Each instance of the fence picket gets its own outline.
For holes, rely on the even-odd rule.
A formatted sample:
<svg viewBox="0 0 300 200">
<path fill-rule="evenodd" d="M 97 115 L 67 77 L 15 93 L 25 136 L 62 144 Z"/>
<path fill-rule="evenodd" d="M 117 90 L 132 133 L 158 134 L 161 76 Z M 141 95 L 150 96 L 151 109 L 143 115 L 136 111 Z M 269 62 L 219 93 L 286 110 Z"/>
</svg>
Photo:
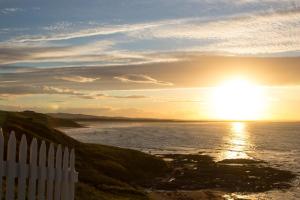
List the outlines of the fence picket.
<svg viewBox="0 0 300 200">
<path fill-rule="evenodd" d="M 60 200 L 61 194 L 61 183 L 62 169 L 61 171 L 62 163 L 62 150 L 61 145 L 58 145 L 56 154 L 55 171 L 55 185 L 54 200 Z"/>
<path fill-rule="evenodd" d="M 55 153 L 54 145 L 50 144 L 48 152 L 45 142 L 43 140 L 39 149 L 38 148 L 37 139 L 33 138 L 30 145 L 30 150 L 29 165 L 27 162 L 27 152 L 28 146 L 26 136 L 22 134 L 22 136 L 18 150 L 18 162 L 16 162 L 17 150 L 16 145 L 17 142 L 14 131 L 10 133 L 7 147 L 7 159 L 5 162 L 3 158 L 5 143 L 3 133 L 0 127 L 0 199 L 12 200 L 15 199 L 15 192 L 17 190 L 17 200 L 24 200 L 26 199 L 31 200 L 74 200 L 75 188 L 74 186 L 77 181 L 77 173 L 75 169 L 75 152 L 73 148 L 69 153 L 69 149 L 65 147 L 63 153 L 61 145 L 58 145 Z M 4 199 L 2 189 L 3 177 L 6 177 L 6 193 Z M 16 190 L 15 189 L 16 183 L 16 177 L 18 181 L 18 186 Z M 28 177 L 28 193 L 26 193 L 27 181 Z"/>
<path fill-rule="evenodd" d="M 11 131 L 8 142 L 7 159 L 7 174 L 6 199 L 9 200 L 13 200 L 14 198 L 15 177 L 16 173 L 16 142 L 15 133 Z"/>
<path fill-rule="evenodd" d="M 67 147 L 65 147 L 63 157 L 63 165 L 62 182 L 62 192 L 61 190 L 62 196 L 62 200 L 68 200 L 68 180 L 69 164 L 69 151 Z"/>
<path fill-rule="evenodd" d="M 47 170 L 48 168 L 47 175 L 48 173 L 47 182 L 47 200 L 53 200 L 53 190 L 54 174 L 54 147 L 52 143 L 51 142 L 48 153 Z"/>
<path fill-rule="evenodd" d="M 75 190 L 74 186 L 75 180 L 75 152 L 73 148 L 70 153 L 70 174 L 69 178 L 70 176 L 69 189 L 69 194 L 70 200 L 74 200 L 75 196 Z"/>
<path fill-rule="evenodd" d="M 27 167 L 27 163 L 26 165 L 27 159 L 27 142 L 26 137 L 27 136 L 23 135 L 22 136 L 19 148 L 19 166 L 18 171 L 19 169 L 18 186 L 18 200 L 25 200 L 26 188 Z"/>
<path fill-rule="evenodd" d="M 4 151 L 4 141 L 3 132 L 1 128 L 0 130 L 0 199 L 2 199 L 2 185 L 3 175 L 5 174 L 4 169 L 3 155 Z"/>
<path fill-rule="evenodd" d="M 29 179 L 28 196 L 28 200 L 34 200 L 36 196 L 36 188 L 37 170 L 37 140 L 34 138 L 31 143 L 30 148 L 30 168 Z"/>
<path fill-rule="evenodd" d="M 39 153 L 39 172 L 38 185 L 38 199 L 40 200 L 44 200 L 45 198 L 45 189 L 46 171 L 46 145 L 44 141 L 42 141 L 42 142 Z"/>
</svg>

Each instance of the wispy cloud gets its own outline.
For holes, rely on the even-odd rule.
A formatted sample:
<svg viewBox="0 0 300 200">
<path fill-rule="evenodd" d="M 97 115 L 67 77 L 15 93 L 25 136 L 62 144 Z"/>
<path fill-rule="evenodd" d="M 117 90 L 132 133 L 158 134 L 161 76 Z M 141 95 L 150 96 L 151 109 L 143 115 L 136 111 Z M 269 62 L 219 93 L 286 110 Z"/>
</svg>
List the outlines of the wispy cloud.
<svg viewBox="0 0 300 200">
<path fill-rule="evenodd" d="M 86 77 L 80 76 L 64 76 L 60 77 L 55 77 L 55 79 L 58 79 L 72 82 L 83 83 L 90 83 L 100 79 L 99 77 L 97 78 Z"/>
<path fill-rule="evenodd" d="M 63 31 L 68 29 L 72 27 L 73 25 L 73 23 L 65 21 L 60 21 L 62 22 L 58 22 L 54 24 L 42 27 L 43 30 L 55 32 L 56 31 Z"/>
<path fill-rule="evenodd" d="M 91 58 L 101 57 L 101 55 L 105 56 L 105 50 L 109 49 L 114 43 L 111 41 L 104 40 L 97 42 L 80 45 L 58 45 L 60 46 L 54 45 L 36 45 L 14 44 L 0 44 L 0 63 L 5 64 L 23 62 L 31 62 L 54 61 L 68 61 L 73 60 L 88 61 L 93 59 Z"/>
<path fill-rule="evenodd" d="M 117 76 L 113 77 L 116 79 L 126 83 L 131 83 L 129 82 L 134 83 L 151 84 L 164 85 L 172 86 L 174 84 L 170 82 L 160 81 L 155 79 L 149 76 L 141 74 L 124 74 L 126 75 Z"/>
<path fill-rule="evenodd" d="M 0 43 L 0 64 L 31 63 L 39 63 L 43 65 L 51 64 L 56 67 L 63 66 L 93 66 L 138 64 L 147 63 L 177 61 L 179 60 L 173 57 L 163 57 L 165 51 L 174 52 L 184 52 L 218 53 L 240 55 L 250 55 L 275 54 L 289 52 L 293 52 L 297 55 L 300 48 L 300 24 L 298 19 L 300 18 L 300 9 L 296 6 L 290 6 L 286 9 L 270 10 L 266 12 L 255 12 L 223 17 L 194 17 L 152 21 L 141 23 L 124 24 L 114 25 L 105 25 L 93 24 L 89 27 L 80 28 L 72 23 L 63 21 L 44 27 L 49 33 L 37 35 L 32 35 L 18 36 Z M 59 40 L 83 38 L 84 39 L 93 36 L 103 36 L 111 38 L 105 40 L 101 38 L 95 42 L 85 42 L 78 44 L 66 44 Z M 170 40 L 174 40 L 174 46 L 166 50 L 152 49 L 149 40 L 158 43 Z M 112 37 L 117 33 L 122 34 L 122 40 Z M 143 45 L 143 49 L 134 50 L 138 45 Z M 121 46 L 125 44 L 131 46 L 129 48 Z M 176 46 L 177 41 L 181 42 Z"/>
<path fill-rule="evenodd" d="M 0 73 L 0 81 L 4 81 L 0 88 L 3 87 L 2 92 L 15 90 L 20 91 L 27 91 L 23 88 L 17 89 L 16 87 L 31 85 L 41 86 L 46 85 L 61 88 L 69 88 L 80 91 L 90 91 L 92 92 L 112 90 L 135 90 L 192 87 L 204 87 L 213 85 L 229 76 L 240 75 L 245 75 L 251 79 L 257 80 L 260 83 L 273 86 L 277 85 L 300 84 L 299 76 L 300 70 L 299 66 L 300 62 L 300 58 L 296 57 L 283 57 L 279 58 L 273 57 L 246 57 L 224 56 L 207 56 L 195 53 L 192 54 L 184 53 L 175 55 L 178 57 L 179 62 L 165 62 L 148 64 L 132 65 L 108 66 L 82 67 L 39 69 L 24 71 L 20 68 L 17 73 L 8 71 Z M 65 77 L 67 76 L 77 76 L 93 78 L 101 77 L 101 79 L 90 83 L 83 84 L 74 84 L 74 82 L 57 79 L 53 77 Z M 31 92 L 34 88 L 30 87 Z"/>
<path fill-rule="evenodd" d="M 140 99 L 149 98 L 148 96 L 140 95 L 122 95 L 124 96 L 118 95 L 111 95 L 95 93 L 92 93 L 88 94 L 83 94 L 77 97 L 80 97 L 78 98 L 88 99 L 92 99 L 96 100 L 99 99 L 108 98 L 125 99 Z"/>
<path fill-rule="evenodd" d="M 162 20 L 158 21 L 145 23 L 127 24 L 117 25 L 102 25 L 91 28 L 87 28 L 80 30 L 65 30 L 66 28 L 71 26 L 71 24 L 66 22 L 61 23 L 46 27 L 46 29 L 51 30 L 60 30 L 57 32 L 53 32 L 49 34 L 45 35 L 27 35 L 14 38 L 9 42 L 15 43 L 38 42 L 53 41 L 66 40 L 87 37 L 107 35 L 111 35 L 119 33 L 124 33 L 145 30 L 152 28 L 157 27 L 168 24 L 176 24 L 183 20 Z M 62 33 L 62 31 L 66 31 Z"/>
<path fill-rule="evenodd" d="M 42 90 L 34 86 L 30 85 L 25 85 L 27 84 L 15 86 L 9 85 L 8 83 L 0 86 L 0 93 L 1 95 L 12 96 L 21 95 L 36 94 L 40 92 Z"/>
<path fill-rule="evenodd" d="M 13 83 L 17 83 L 19 81 L 13 80 L 9 80 L 11 81 L 0 81 L 1 84 Z"/>
<path fill-rule="evenodd" d="M 136 64 L 162 62 L 174 62 L 178 59 L 170 54 L 161 54 L 152 52 L 117 50 L 113 48 L 116 42 L 112 41 L 103 40 L 101 41 L 74 46 L 68 45 L 66 46 L 62 45 L 58 46 L 52 45 L 28 45 L 24 44 L 0 45 L 0 64 L 4 65 L 20 63 L 40 63 L 42 67 L 44 63 L 53 63 L 53 66 L 63 67 L 66 66 L 95 66 Z"/>
<path fill-rule="evenodd" d="M 43 86 L 43 91 L 44 91 L 48 94 L 62 94 L 77 95 L 82 95 L 81 93 L 75 90 L 74 90 L 67 88 L 62 88 L 50 86 Z"/>
<path fill-rule="evenodd" d="M 109 96 L 113 98 L 124 99 L 141 99 L 148 98 L 148 96 L 140 95 L 131 95 L 127 96 Z"/>
<path fill-rule="evenodd" d="M 140 95 L 113 95 L 102 93 L 97 92 L 97 90 L 78 90 L 66 87 L 60 86 L 50 86 L 46 85 L 42 86 L 26 85 L 20 85 L 20 84 L 15 86 L 7 85 L 1 85 L 0 88 L 0 99 L 5 100 L 12 98 L 27 96 L 38 95 L 61 95 L 66 96 L 64 95 L 70 96 L 81 99 L 94 100 L 104 99 L 108 98 L 121 99 L 138 99 L 149 98 L 148 96 Z M 11 82 L 7 82 L 8 84 Z"/>
<path fill-rule="evenodd" d="M 25 10 L 24 9 L 16 7 L 8 7 L 10 8 L 6 8 L 0 9 L 0 16 L 2 14 L 6 15 L 7 14 L 12 14 L 17 12 L 21 12 Z"/>
<path fill-rule="evenodd" d="M 213 41 L 212 43 L 208 43 L 201 46 L 188 47 L 184 49 L 190 51 L 213 52 L 225 52 L 237 54 L 249 54 L 274 53 L 288 51 L 296 51 L 300 49 L 300 24 L 298 19 L 300 18 L 300 10 L 298 7 L 288 10 L 271 11 L 263 13 L 258 13 L 250 15 L 243 15 L 203 22 L 202 20 L 197 18 L 181 23 L 156 27 L 146 31 L 135 32 L 129 33 L 130 36 L 142 39 L 147 39 L 151 38 L 156 39 L 160 38 L 165 39 L 173 38 L 176 39 L 188 39 L 208 41 Z"/>
</svg>

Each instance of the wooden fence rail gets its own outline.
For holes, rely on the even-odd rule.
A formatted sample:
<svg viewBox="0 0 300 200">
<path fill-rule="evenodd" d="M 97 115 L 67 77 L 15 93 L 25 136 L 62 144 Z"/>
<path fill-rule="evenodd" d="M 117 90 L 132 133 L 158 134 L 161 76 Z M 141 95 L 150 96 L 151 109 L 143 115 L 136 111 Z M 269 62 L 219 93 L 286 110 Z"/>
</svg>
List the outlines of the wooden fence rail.
<svg viewBox="0 0 300 200">
<path fill-rule="evenodd" d="M 28 146 L 26 136 L 22 135 L 21 141 L 17 153 L 17 144 L 14 132 L 10 132 L 7 147 L 7 157 L 4 161 L 4 150 L 5 144 L 2 130 L 0 128 L 0 199 L 12 200 L 16 199 L 21 200 L 29 199 L 27 200 L 73 200 L 75 192 L 74 187 L 75 184 L 78 180 L 78 174 L 75 169 L 75 153 L 73 148 L 70 152 L 66 146 L 63 152 L 61 145 L 58 145 L 55 152 L 54 144 L 51 143 L 47 152 L 45 141 L 42 141 L 38 148 L 38 144 L 37 139 L 33 138 L 29 148 L 29 159 L 27 158 L 28 150 Z M 30 163 L 26 163 L 28 159 Z"/>
</svg>

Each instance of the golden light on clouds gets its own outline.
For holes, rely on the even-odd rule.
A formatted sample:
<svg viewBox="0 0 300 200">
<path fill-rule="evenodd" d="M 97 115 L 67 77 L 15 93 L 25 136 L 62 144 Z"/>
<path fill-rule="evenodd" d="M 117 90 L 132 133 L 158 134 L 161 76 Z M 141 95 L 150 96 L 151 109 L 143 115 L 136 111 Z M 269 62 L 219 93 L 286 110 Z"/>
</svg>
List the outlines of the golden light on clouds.
<svg viewBox="0 0 300 200">
<path fill-rule="evenodd" d="M 264 91 L 263 87 L 255 84 L 245 79 L 238 78 L 229 80 L 218 86 L 212 89 L 210 104 L 212 114 L 214 118 L 224 120 L 258 120 L 263 119 L 265 114 L 266 102 L 267 98 Z"/>
</svg>

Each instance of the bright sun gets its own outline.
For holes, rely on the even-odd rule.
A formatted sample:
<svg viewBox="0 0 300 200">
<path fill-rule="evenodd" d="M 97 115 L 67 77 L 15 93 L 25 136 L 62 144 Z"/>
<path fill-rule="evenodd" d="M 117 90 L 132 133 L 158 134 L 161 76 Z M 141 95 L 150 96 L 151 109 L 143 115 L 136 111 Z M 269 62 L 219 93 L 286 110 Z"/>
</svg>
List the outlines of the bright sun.
<svg viewBox="0 0 300 200">
<path fill-rule="evenodd" d="M 257 120 L 263 118 L 263 114 L 265 107 L 265 102 L 266 98 L 262 87 L 254 84 L 246 80 L 242 79 L 232 79 L 213 89 L 211 102 L 215 118 L 226 120 Z"/>
</svg>

